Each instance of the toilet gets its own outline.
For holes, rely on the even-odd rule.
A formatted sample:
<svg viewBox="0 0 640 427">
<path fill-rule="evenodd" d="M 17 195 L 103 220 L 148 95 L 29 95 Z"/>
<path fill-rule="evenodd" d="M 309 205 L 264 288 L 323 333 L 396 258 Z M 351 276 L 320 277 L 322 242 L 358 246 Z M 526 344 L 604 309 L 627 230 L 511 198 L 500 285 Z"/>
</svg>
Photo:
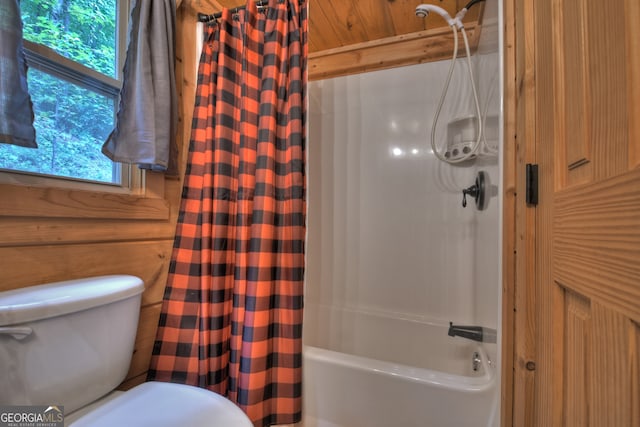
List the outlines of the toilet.
<svg viewBox="0 0 640 427">
<path fill-rule="evenodd" d="M 113 275 L 45 284 L 0 293 L 0 402 L 3 406 L 26 405 L 56 405 L 64 407 L 65 425 L 76 427 L 128 426 L 137 427 L 151 426 L 220 427 L 252 427 L 251 421 L 237 406 L 223 396 L 201 388 L 180 384 L 156 382 L 143 383 L 125 392 L 114 390 L 124 379 L 128 371 L 134 346 L 142 293 L 144 289 L 143 281 L 135 276 Z"/>
</svg>

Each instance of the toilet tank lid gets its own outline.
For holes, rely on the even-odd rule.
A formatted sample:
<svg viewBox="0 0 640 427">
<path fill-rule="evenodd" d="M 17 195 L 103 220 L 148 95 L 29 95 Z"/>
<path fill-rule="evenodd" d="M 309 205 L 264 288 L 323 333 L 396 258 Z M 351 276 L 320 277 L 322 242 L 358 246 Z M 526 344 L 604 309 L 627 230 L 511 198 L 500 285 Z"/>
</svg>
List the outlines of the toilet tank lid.
<svg viewBox="0 0 640 427">
<path fill-rule="evenodd" d="M 140 278 L 128 275 L 110 275 L 57 282 L 0 292 L 0 327 L 45 319 L 70 313 L 76 312 L 122 300 L 141 294 L 144 289 L 144 283 Z"/>
</svg>

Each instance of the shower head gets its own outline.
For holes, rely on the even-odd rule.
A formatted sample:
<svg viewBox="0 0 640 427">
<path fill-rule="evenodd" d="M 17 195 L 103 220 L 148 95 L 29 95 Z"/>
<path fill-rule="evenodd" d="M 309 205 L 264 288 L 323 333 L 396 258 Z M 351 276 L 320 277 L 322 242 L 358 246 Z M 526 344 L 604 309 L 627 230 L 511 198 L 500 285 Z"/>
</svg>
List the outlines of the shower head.
<svg viewBox="0 0 640 427">
<path fill-rule="evenodd" d="M 415 12 L 416 16 L 423 18 L 426 18 L 430 12 L 434 12 L 438 14 L 445 19 L 450 26 L 456 25 L 455 20 L 451 17 L 447 11 L 440 7 L 435 5 L 427 4 L 421 4 L 417 6 Z"/>
</svg>

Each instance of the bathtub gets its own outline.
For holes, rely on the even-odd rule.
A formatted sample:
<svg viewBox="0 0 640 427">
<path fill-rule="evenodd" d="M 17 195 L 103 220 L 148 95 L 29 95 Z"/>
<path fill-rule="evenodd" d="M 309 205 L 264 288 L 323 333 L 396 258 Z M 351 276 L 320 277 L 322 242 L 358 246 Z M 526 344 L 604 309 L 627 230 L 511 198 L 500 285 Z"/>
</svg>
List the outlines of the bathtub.
<svg viewBox="0 0 640 427">
<path fill-rule="evenodd" d="M 498 390 L 495 371 L 487 354 L 487 344 L 480 345 L 466 339 L 448 337 L 446 324 L 392 314 L 315 305 L 304 308 L 308 313 L 305 323 L 305 343 L 303 361 L 304 383 L 303 387 L 304 427 L 438 427 L 497 426 Z M 473 369 L 474 352 L 480 360 Z"/>
</svg>

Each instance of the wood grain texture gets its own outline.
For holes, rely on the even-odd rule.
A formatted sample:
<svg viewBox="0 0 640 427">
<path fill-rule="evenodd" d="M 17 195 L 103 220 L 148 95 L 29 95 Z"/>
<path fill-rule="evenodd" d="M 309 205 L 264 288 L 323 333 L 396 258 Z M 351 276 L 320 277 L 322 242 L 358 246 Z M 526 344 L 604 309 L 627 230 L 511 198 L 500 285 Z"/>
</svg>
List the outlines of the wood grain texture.
<svg viewBox="0 0 640 427">
<path fill-rule="evenodd" d="M 432 13 L 426 19 L 415 16 L 415 8 L 421 1 L 404 0 L 308 0 L 309 10 L 309 52 L 318 52 L 370 41 L 389 38 L 421 31 L 447 27 L 447 23 L 439 15 Z M 209 14 L 221 11 L 223 7 L 232 8 L 245 5 L 247 0 L 183 0 L 180 8 Z M 436 4 L 444 9 L 453 17 L 468 1 L 459 0 L 439 0 Z M 467 13 L 464 22 L 470 23 L 478 20 L 481 15 L 483 4 L 474 7 Z"/>
<path fill-rule="evenodd" d="M 196 48 L 196 38 L 202 36 L 197 30 L 197 18 L 195 9 L 182 8 L 178 11 L 176 24 L 177 30 L 176 57 L 178 66 L 176 70 L 177 86 L 179 93 L 179 121 L 178 138 L 181 142 L 179 153 L 180 159 L 179 164 L 183 166 L 180 174 L 181 180 L 167 181 L 167 198 L 176 197 L 175 202 L 171 204 L 173 210 L 171 218 L 176 218 L 179 201 L 182 191 L 182 179 L 184 175 L 184 170 L 187 160 L 194 106 L 195 102 L 195 94 L 197 83 L 197 65 L 200 54 Z"/>
<path fill-rule="evenodd" d="M 435 12 L 425 19 L 415 17 L 415 9 L 418 3 L 407 0 L 363 0 L 359 1 L 327 0 L 309 0 L 309 80 L 315 80 L 451 58 L 453 43 L 450 30 L 445 21 Z M 233 0 L 210 1 L 206 0 L 185 0 L 178 11 L 178 25 L 183 45 L 186 49 L 187 34 L 196 24 L 196 16 L 198 12 L 210 14 L 220 11 L 224 8 L 233 8 L 244 5 L 245 1 Z M 484 4 L 472 8 L 463 19 L 469 33 L 472 52 L 475 52 L 480 34 L 480 26 Z M 441 0 L 438 4 L 453 17 L 466 3 L 459 0 Z M 190 94 L 189 90 L 183 100 L 188 102 Z M 191 55 L 184 48 L 181 56 Z M 465 55 L 461 42 L 460 55 Z M 196 45 L 192 38 L 191 50 Z M 185 68 L 185 77 L 189 74 Z"/>
<path fill-rule="evenodd" d="M 552 244 L 554 192 L 555 188 L 554 173 L 555 162 L 553 140 L 558 118 L 552 107 L 559 96 L 559 91 L 555 84 L 553 54 L 557 41 L 554 37 L 559 37 L 562 33 L 555 19 L 550 29 L 549 18 L 559 14 L 558 1 L 536 1 L 533 15 L 535 20 L 534 31 L 528 38 L 534 51 L 535 65 L 532 78 L 533 86 L 527 97 L 534 103 L 535 114 L 527 117 L 527 126 L 532 127 L 532 138 L 527 138 L 527 145 L 534 144 L 529 150 L 534 150 L 536 154 L 536 163 L 540 164 L 541 171 L 539 179 L 539 204 L 535 210 L 536 222 L 534 236 L 527 239 L 535 248 L 535 266 L 528 272 L 530 292 L 535 292 L 535 305 L 527 308 L 534 313 L 533 333 L 535 337 L 535 350 L 536 372 L 534 400 L 527 405 L 534 408 L 531 426 L 562 426 L 563 395 L 562 382 L 555 380 L 563 375 L 562 369 L 564 357 L 562 331 L 564 309 L 563 294 L 553 281 L 553 248 Z"/>
<path fill-rule="evenodd" d="M 590 385 L 588 379 L 588 372 L 591 366 L 590 354 L 591 348 L 590 336 L 592 331 L 591 318 L 591 309 L 589 300 L 574 293 L 568 292 L 565 301 L 565 339 L 566 343 L 564 380 L 565 384 L 563 402 L 565 409 L 563 425 L 567 427 L 583 427 L 589 425 L 589 413 Z"/>
<path fill-rule="evenodd" d="M 631 141 L 629 95 L 632 84 L 629 71 L 635 60 L 627 57 L 632 44 L 623 42 L 640 25 L 640 14 L 631 19 L 624 13 L 636 8 L 620 0 L 604 3 L 585 0 L 517 0 L 525 16 L 535 15 L 535 32 L 525 35 L 525 51 L 534 50 L 535 66 L 532 94 L 523 89 L 523 109 L 533 101 L 536 113 L 526 115 L 525 123 L 533 129 L 520 143 L 534 145 L 540 169 L 540 199 L 533 237 L 526 220 L 518 230 L 518 238 L 533 239 L 536 252 L 534 271 L 519 266 L 527 275 L 526 283 L 516 282 L 516 296 L 535 290 L 535 304 L 523 307 L 535 311 L 536 361 L 535 392 L 514 387 L 514 402 L 525 402 L 524 407 L 514 406 L 514 425 L 557 426 L 574 425 L 597 426 L 637 426 L 640 419 L 638 340 L 638 318 L 640 310 L 640 171 L 633 160 L 635 141 Z M 516 320 L 516 337 L 528 333 L 527 325 Z"/>
<path fill-rule="evenodd" d="M 628 93 L 625 42 L 625 32 L 624 0 L 616 0 L 609 3 L 586 1 L 587 6 L 589 31 L 587 31 L 590 54 L 588 65 L 591 71 L 589 82 L 589 89 L 593 113 L 589 116 L 594 159 L 605 159 L 594 163 L 594 180 L 604 179 L 624 173 L 629 169 L 629 122 L 626 98 Z M 635 30 L 640 22 L 629 28 Z M 600 29 L 593 32 L 593 28 Z"/>
<path fill-rule="evenodd" d="M 598 426 L 609 426 L 632 427 L 631 420 L 632 413 L 631 392 L 631 364 L 637 361 L 629 360 L 630 352 L 629 333 L 632 325 L 627 317 L 597 303 L 591 303 L 593 329 L 590 334 L 593 345 L 590 354 L 593 359 L 588 377 L 594 382 L 589 389 L 589 425 Z"/>
<path fill-rule="evenodd" d="M 631 385 L 632 389 L 631 392 L 632 412 L 631 419 L 632 419 L 631 426 L 640 426 L 640 404 L 636 403 L 640 401 L 640 324 L 633 322 L 630 329 L 630 360 L 632 365 L 630 377 L 632 382 Z"/>
<path fill-rule="evenodd" d="M 505 123 L 503 149 L 504 166 L 502 186 L 503 185 L 502 288 L 502 304 L 501 395 L 501 427 L 511 426 L 514 421 L 514 368 L 515 346 L 515 295 L 518 277 L 517 256 L 520 247 L 516 234 L 518 218 L 522 215 L 517 196 L 518 170 L 522 170 L 517 142 L 518 128 L 518 101 L 520 97 L 518 91 L 524 77 L 523 64 L 523 51 L 517 48 L 522 45 L 522 37 L 518 36 L 519 27 L 516 23 L 516 5 L 514 0 L 504 2 L 505 26 L 505 39 L 504 54 L 505 70 L 504 99 Z"/>
<path fill-rule="evenodd" d="M 308 68 L 310 80 L 316 80 L 395 67 L 428 62 L 450 59 L 453 53 L 453 34 L 450 28 L 446 27 L 356 44 L 310 54 Z M 472 54 L 476 51 L 480 27 L 474 23 L 469 25 L 468 35 L 469 35 Z M 459 48 L 459 57 L 465 57 L 464 45 L 461 40 Z"/>
<path fill-rule="evenodd" d="M 175 232 L 175 226 L 167 221 L 148 221 L 112 219 L 108 220 L 102 219 L 48 218 L 38 218 L 22 217 L 20 218 L 0 218 L 0 247 L 68 244 L 95 243 L 114 241 L 167 240 L 172 240 Z"/>
<path fill-rule="evenodd" d="M 311 5 L 314 11 L 313 13 L 324 13 L 331 24 L 331 33 L 334 37 L 335 42 L 339 43 L 338 46 L 345 46 L 359 43 L 366 40 L 373 40 L 368 38 L 367 30 L 360 16 L 359 4 L 364 3 L 372 3 L 368 0 L 361 0 L 357 2 L 352 2 L 341 0 L 324 0 Z M 371 27 L 370 32 L 375 32 L 379 34 L 384 33 L 383 27 L 376 31 Z"/>
<path fill-rule="evenodd" d="M 0 184 L 0 216 L 54 218 L 92 218 L 111 219 L 109 218 L 148 220 L 167 220 L 169 216 L 169 204 L 164 198 L 158 199 L 144 196 L 68 189 L 22 186 L 10 184 Z"/>
<path fill-rule="evenodd" d="M 438 22 L 439 16 L 430 16 L 426 19 L 418 19 L 415 15 L 415 9 L 418 4 L 422 3 L 421 1 L 407 0 L 396 0 L 392 2 L 385 2 L 386 13 L 385 14 L 391 21 L 394 31 L 386 35 L 386 37 L 408 33 L 416 32 L 434 28 L 438 26 L 442 26 L 442 21 Z"/>
<path fill-rule="evenodd" d="M 434 13 L 430 14 L 426 19 L 415 16 L 415 9 L 420 2 L 408 0 L 354 0 L 350 1 L 338 0 L 309 0 L 309 29 L 310 53 L 319 52 L 366 42 L 390 38 L 422 31 L 446 27 L 446 23 L 441 17 Z M 468 2 L 460 0 L 440 0 L 436 4 L 444 9 L 453 17 Z M 478 20 L 483 6 L 476 6 L 470 10 L 465 19 L 465 24 Z"/>
<path fill-rule="evenodd" d="M 147 287 L 160 283 L 165 279 L 173 241 L 143 241 L 139 242 L 123 242 L 92 244 L 54 245 L 0 248 L 0 269 L 4 278 L 0 284 L 0 290 L 8 290 L 51 282 L 111 274 L 130 274 L 140 277 Z"/>
<path fill-rule="evenodd" d="M 128 372 L 125 381 L 146 373 L 148 370 L 156 336 L 156 331 L 161 310 L 163 304 L 159 303 L 158 304 L 150 305 L 142 307 L 139 320 L 138 327 L 131 364 Z"/>
<path fill-rule="evenodd" d="M 636 426 L 633 422 L 637 408 L 632 404 L 639 379 L 636 373 L 638 362 L 636 337 L 637 333 L 637 326 L 623 315 L 596 302 L 592 302 L 582 296 L 567 290 L 565 337 L 566 356 L 564 376 L 565 387 L 564 404 L 564 426 Z"/>
<path fill-rule="evenodd" d="M 161 172 L 149 171 L 145 171 L 143 181 L 144 179 L 144 197 L 151 199 L 165 199 L 165 174 Z M 171 204 L 168 202 L 165 203 L 169 206 Z"/>
<path fill-rule="evenodd" d="M 552 81 L 555 89 L 554 107 L 555 113 L 555 138 L 570 141 L 565 145 L 555 144 L 555 154 L 556 186 L 561 189 L 569 185 L 577 185 L 589 181 L 593 174 L 593 166 L 590 162 L 592 141 L 590 130 L 591 107 L 588 86 L 590 74 L 588 63 L 589 52 L 585 33 L 587 24 L 586 7 L 583 0 L 571 0 L 566 2 L 562 1 L 554 1 L 552 7 L 553 43 L 550 47 L 553 57 L 546 60 L 553 64 L 554 77 Z"/>
<path fill-rule="evenodd" d="M 557 29 L 561 33 L 556 35 L 556 42 L 563 43 L 563 48 L 554 50 L 557 54 L 555 58 L 559 71 L 564 75 L 557 74 L 562 81 L 558 88 L 564 87 L 562 99 L 562 114 L 556 116 L 562 121 L 563 137 L 573 143 L 565 145 L 566 149 L 560 158 L 564 158 L 565 164 L 556 166 L 558 171 L 566 171 L 567 177 L 562 179 L 571 184 L 577 184 L 590 181 L 591 176 L 591 143 L 592 139 L 590 133 L 591 103 L 588 85 L 590 78 L 589 58 L 591 54 L 587 45 L 587 36 L 588 26 L 586 6 L 583 0 L 568 0 L 558 4 Z"/>
<path fill-rule="evenodd" d="M 516 1 L 514 5 L 516 40 L 516 52 L 515 63 L 516 71 L 515 128 L 514 141 L 517 157 L 515 166 L 517 175 L 516 188 L 516 256 L 514 294 L 514 357 L 513 416 L 511 422 L 503 425 L 532 426 L 534 407 L 529 404 L 534 392 L 536 372 L 526 368 L 528 362 L 537 363 L 535 351 L 535 313 L 532 309 L 536 302 L 535 286 L 528 286 L 529 281 L 535 279 L 536 254 L 535 247 L 536 216 L 534 211 L 525 204 L 526 185 L 523 171 L 526 163 L 536 163 L 535 144 L 529 143 L 535 139 L 535 128 L 528 118 L 535 114 L 535 106 L 533 94 L 535 79 L 535 51 L 526 43 L 535 31 L 534 10 L 532 2 L 523 3 Z"/>
<path fill-rule="evenodd" d="M 316 52 L 320 51 L 322 46 L 330 46 L 334 31 L 332 27 L 334 22 L 330 19 L 331 15 L 327 16 L 322 9 L 317 9 L 314 4 L 310 3 L 309 6 L 308 22 L 309 26 L 309 35 L 308 40 L 309 46 L 309 52 Z M 343 45 L 333 46 L 335 48 Z"/>
<path fill-rule="evenodd" d="M 640 62 L 640 39 L 637 35 L 637 26 L 640 21 L 640 3 L 636 0 L 625 0 L 625 6 L 626 28 L 625 40 L 627 65 L 626 69 L 629 88 L 627 96 L 627 104 L 629 119 L 629 140 L 630 144 L 629 161 L 629 168 L 635 168 L 640 167 L 640 101 Z"/>
<path fill-rule="evenodd" d="M 554 224 L 554 267 L 556 278 L 562 286 L 571 288 L 591 298 L 606 302 L 636 321 L 640 321 L 640 262 L 640 184 L 640 168 L 627 174 L 584 186 L 571 188 L 558 194 L 556 200 L 556 218 Z"/>
</svg>

